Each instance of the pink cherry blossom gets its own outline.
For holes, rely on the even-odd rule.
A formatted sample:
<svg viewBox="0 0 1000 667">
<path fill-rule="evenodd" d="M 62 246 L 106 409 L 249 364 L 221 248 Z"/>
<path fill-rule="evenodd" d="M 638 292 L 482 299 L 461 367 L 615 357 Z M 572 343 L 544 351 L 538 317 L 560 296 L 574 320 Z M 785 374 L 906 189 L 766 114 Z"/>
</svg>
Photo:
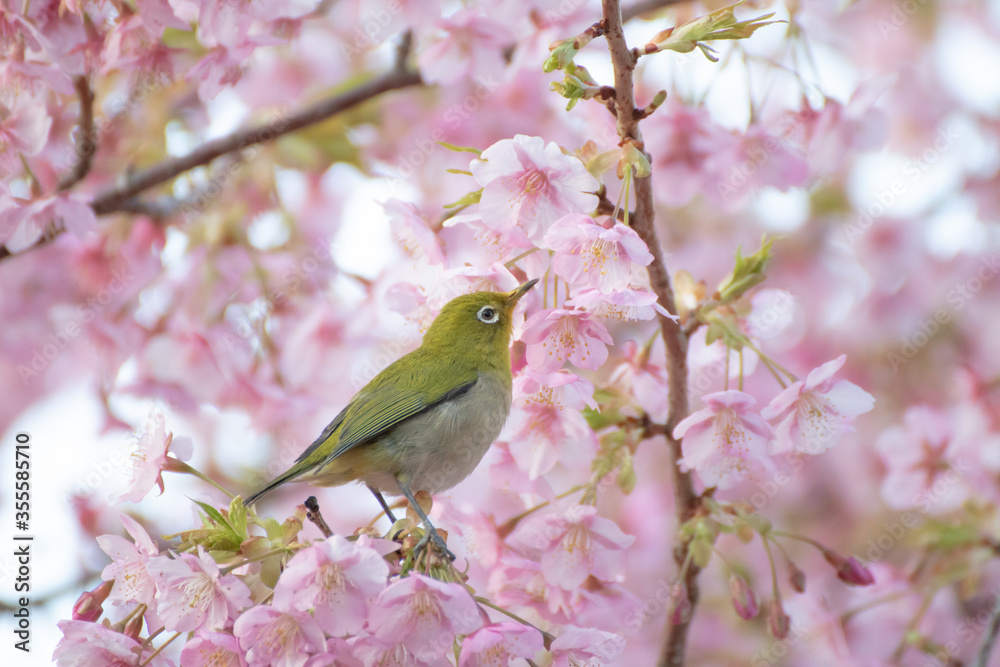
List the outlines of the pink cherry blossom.
<svg viewBox="0 0 1000 667">
<path fill-rule="evenodd" d="M 339 636 L 356 633 L 363 627 L 370 602 L 385 588 L 389 570 L 387 562 L 373 549 L 359 546 L 335 535 L 320 543 L 298 552 L 287 565 L 274 591 L 273 607 L 283 611 L 313 611 L 313 616 L 320 628 L 330 635 Z"/>
<path fill-rule="evenodd" d="M 420 56 L 419 62 L 422 75 L 432 83 L 453 84 L 464 78 L 476 77 L 488 80 L 495 79 L 502 74 L 505 65 L 502 53 L 505 46 L 510 43 L 512 36 L 509 31 L 480 10 L 462 9 L 449 17 L 437 21 L 437 26 L 445 35 L 428 46 Z"/>
<path fill-rule="evenodd" d="M 443 264 L 445 259 L 440 240 L 425 220 L 421 216 L 416 206 L 411 203 L 392 198 L 383 205 L 396 238 L 408 255 L 416 261 L 439 265 Z"/>
<path fill-rule="evenodd" d="M 133 667 L 141 662 L 152 667 L 173 667 L 174 663 L 161 654 L 146 663 L 148 650 L 144 651 L 142 645 L 134 639 L 100 624 L 73 620 L 65 620 L 58 623 L 58 628 L 63 634 L 53 653 L 53 661 L 60 667 Z"/>
<path fill-rule="evenodd" d="M 459 584 L 441 582 L 412 572 L 409 576 L 394 582 L 379 595 L 368 617 L 368 626 L 375 636 L 384 642 L 403 644 L 410 653 L 419 659 L 426 660 L 430 657 L 442 655 L 449 650 L 456 635 L 470 633 L 482 625 L 482 618 L 469 593 Z"/>
<path fill-rule="evenodd" d="M 527 357 L 529 365 L 534 371 L 545 373 L 560 369 L 567 360 L 579 368 L 595 370 L 603 364 L 608 355 L 607 346 L 614 342 L 604 325 L 593 319 L 584 311 L 557 308 L 535 312 L 527 319 L 521 338 L 527 345 Z"/>
<path fill-rule="evenodd" d="M 564 612 L 570 608 L 568 592 L 548 582 L 538 561 L 511 555 L 504 555 L 490 573 L 489 586 L 495 602 L 503 606 L 523 606 L 531 608 L 548 620 L 557 623 L 567 622 L 568 618 Z"/>
<path fill-rule="evenodd" d="M 948 415 L 928 406 L 917 405 L 907 410 L 900 425 L 890 427 L 879 436 L 875 446 L 887 468 L 886 476 L 882 480 L 881 495 L 889 506 L 899 510 L 917 507 L 923 512 L 946 513 L 959 507 L 969 496 L 968 476 L 972 460 L 962 456 L 963 444 L 953 421 Z"/>
<path fill-rule="evenodd" d="M 574 292 L 572 297 L 566 301 L 565 305 L 590 312 L 594 317 L 610 320 L 629 322 L 653 319 L 659 314 L 677 321 L 677 316 L 671 315 L 658 302 L 656 294 L 650 288 L 632 285 L 607 294 L 595 289 L 584 289 Z"/>
<path fill-rule="evenodd" d="M 681 465 L 684 470 L 696 470 L 706 486 L 727 489 L 743 477 L 759 477 L 775 468 L 768 454 L 768 446 L 773 438 L 773 431 L 760 416 L 749 410 L 757 401 L 748 394 L 733 389 L 705 395 L 701 399 L 708 407 L 693 413 L 679 423 L 674 430 L 674 438 L 683 439 Z"/>
<path fill-rule="evenodd" d="M 641 347 L 635 340 L 626 340 L 622 347 L 626 360 L 614 370 L 611 376 L 611 382 L 633 396 L 638 404 L 655 420 L 665 420 L 667 415 L 667 400 L 668 394 L 666 369 L 664 368 L 662 340 L 658 335 L 647 347 Z"/>
<path fill-rule="evenodd" d="M 158 555 L 159 551 L 147 533 L 138 522 L 123 513 L 119 518 L 134 543 L 116 535 L 104 535 L 97 538 L 97 543 L 112 560 L 102 571 L 102 580 L 115 582 L 108 597 L 114 605 L 119 605 L 134 602 L 147 605 L 147 609 L 155 609 L 156 586 L 147 568 L 150 559 Z"/>
<path fill-rule="evenodd" d="M 557 404 L 523 399 L 512 410 L 508 422 L 507 431 L 511 436 L 508 450 L 522 473 L 526 473 L 529 480 L 535 480 L 546 474 L 560 461 L 572 467 L 580 468 L 580 463 L 591 460 L 597 449 L 597 438 L 579 410 L 560 408 Z"/>
<path fill-rule="evenodd" d="M 166 628 L 171 631 L 188 632 L 201 629 L 212 630 L 228 627 L 238 611 L 251 605 L 250 591 L 242 581 L 232 574 L 221 575 L 217 564 L 200 545 L 197 554 L 181 553 L 174 558 L 160 556 L 150 559 L 145 567 L 157 585 L 157 610 Z"/>
<path fill-rule="evenodd" d="M 365 667 L 450 667 L 452 663 L 444 656 L 450 651 L 446 649 L 438 654 L 429 654 L 421 656 L 414 655 L 403 642 L 383 641 L 372 635 L 363 635 L 354 641 L 352 647 L 353 652 L 362 662 Z M 321 663 L 322 667 L 326 667 L 326 663 Z"/>
<path fill-rule="evenodd" d="M 534 404 L 553 407 L 559 409 L 582 410 L 585 406 L 597 410 L 597 405 L 593 398 L 594 384 L 588 380 L 563 369 L 552 373 L 538 373 L 530 369 L 526 369 L 512 382 L 516 404 L 526 407 Z"/>
<path fill-rule="evenodd" d="M 140 502 L 156 484 L 163 493 L 164 487 L 162 477 L 163 470 L 168 468 L 171 458 L 166 455 L 172 451 L 176 459 L 183 461 L 189 459 L 192 453 L 192 440 L 188 437 L 174 438 L 173 434 L 166 430 L 165 417 L 162 413 L 154 409 L 143 423 L 144 431 L 136 440 L 131 455 L 131 478 L 127 487 L 117 494 L 113 502 Z"/>
<path fill-rule="evenodd" d="M 181 663 L 184 667 L 248 667 L 237 638 L 230 634 L 219 632 L 199 632 L 185 645 L 180 657 Z"/>
<path fill-rule="evenodd" d="M 794 451 L 815 455 L 825 452 L 836 443 L 842 433 L 853 431 L 850 422 L 859 415 L 871 410 L 874 404 L 874 398 L 858 386 L 846 380 L 834 380 L 832 376 L 846 362 L 846 354 L 820 366 L 810 372 L 805 381 L 795 382 L 780 393 L 761 412 L 761 416 L 776 424 L 772 454 Z"/>
<path fill-rule="evenodd" d="M 592 629 L 585 629 L 567 625 L 552 643 L 553 667 L 572 667 L 576 665 L 594 665 L 613 664 L 622 652 L 625 646 L 625 639 L 619 635 Z"/>
<path fill-rule="evenodd" d="M 559 276 L 576 284 L 587 285 L 603 293 L 610 293 L 627 288 L 631 281 L 633 265 L 647 266 L 653 259 L 645 244 L 633 230 L 619 222 L 601 224 L 588 215 L 573 213 L 556 220 L 547 231 L 543 240 L 544 246 L 556 251 L 552 264 Z"/>
<path fill-rule="evenodd" d="M 591 210 L 598 204 L 594 193 L 599 185 L 579 159 L 565 155 L 554 142 L 546 144 L 542 138 L 518 135 L 513 138 L 500 141 L 483 151 L 481 159 L 472 161 L 470 169 L 483 191 L 479 207 L 482 219 L 486 226 L 511 237 L 521 245 L 542 243 L 547 230 L 556 220 L 569 213 L 583 213 Z"/>
<path fill-rule="evenodd" d="M 572 590 L 580 586 L 590 575 L 600 580 L 612 581 L 621 576 L 624 567 L 623 552 L 635 541 L 634 537 L 624 534 L 613 521 L 599 516 L 593 506 L 577 505 L 562 513 L 533 517 L 517 530 L 511 540 L 525 549 L 540 552 L 542 572 L 549 583 L 567 590 Z"/>
<path fill-rule="evenodd" d="M 246 610 L 234 621 L 233 632 L 245 656 L 248 667 L 303 667 L 311 654 L 326 650 L 326 642 L 322 631 L 308 613 L 286 613 L 267 605 L 257 605 Z"/>
<path fill-rule="evenodd" d="M 10 173 L 18 168 L 20 161 L 19 155 L 30 157 L 40 152 L 45 146 L 53 121 L 44 105 L 27 101 L 18 104 L 11 109 L 6 109 L 0 105 L 0 174 Z"/>
<path fill-rule="evenodd" d="M 543 647 L 543 638 L 538 630 L 514 622 L 503 622 L 482 627 L 463 640 L 458 667 L 489 667 L 509 664 L 510 658 L 533 658 Z"/>
</svg>

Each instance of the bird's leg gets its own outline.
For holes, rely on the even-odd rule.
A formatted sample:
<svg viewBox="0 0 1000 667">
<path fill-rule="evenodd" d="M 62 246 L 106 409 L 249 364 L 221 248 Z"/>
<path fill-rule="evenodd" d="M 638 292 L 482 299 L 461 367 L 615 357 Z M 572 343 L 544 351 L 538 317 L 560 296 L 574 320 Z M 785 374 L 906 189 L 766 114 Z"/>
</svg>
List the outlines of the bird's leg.
<svg viewBox="0 0 1000 667">
<path fill-rule="evenodd" d="M 444 541 L 439 535 L 424 511 L 416 501 L 408 485 L 397 478 L 397 482 L 401 491 L 407 499 L 410 505 L 417 513 L 425 527 L 425 534 L 418 543 L 414 551 L 414 558 L 416 558 L 429 541 L 433 541 L 438 548 L 453 562 L 456 557 L 447 547 Z"/>
<path fill-rule="evenodd" d="M 396 524 L 396 520 L 390 508 L 381 493 L 370 485 L 366 486 L 375 497 L 392 524 Z"/>
</svg>

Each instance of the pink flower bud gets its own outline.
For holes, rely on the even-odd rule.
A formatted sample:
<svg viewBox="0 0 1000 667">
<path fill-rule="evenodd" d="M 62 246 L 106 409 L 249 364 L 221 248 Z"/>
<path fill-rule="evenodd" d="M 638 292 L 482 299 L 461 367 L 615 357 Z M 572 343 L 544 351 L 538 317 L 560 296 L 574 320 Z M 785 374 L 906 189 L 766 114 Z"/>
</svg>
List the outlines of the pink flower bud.
<svg viewBox="0 0 1000 667">
<path fill-rule="evenodd" d="M 806 588 L 806 576 L 796 565 L 789 560 L 788 562 L 789 572 L 789 581 L 792 588 L 799 593 L 803 593 Z"/>
<path fill-rule="evenodd" d="M 103 603 L 111 592 L 114 581 L 104 581 L 91 591 L 86 591 L 82 593 L 74 605 L 72 611 L 72 619 L 77 621 L 94 622 L 100 618 L 103 612 Z"/>
<path fill-rule="evenodd" d="M 129 619 L 122 630 L 122 634 L 137 641 L 143 629 L 145 608 L 133 614 Z M 145 605 L 140 605 L 141 607 L 145 607 Z"/>
<path fill-rule="evenodd" d="M 673 587 L 670 596 L 668 606 L 671 624 L 678 625 L 684 623 L 690 618 L 691 610 L 691 605 L 686 586 L 682 581 Z"/>
<path fill-rule="evenodd" d="M 769 603 L 768 615 L 767 619 L 770 632 L 774 638 L 779 640 L 787 638 L 790 631 L 790 619 L 784 610 L 780 599 L 772 599 Z"/>
<path fill-rule="evenodd" d="M 853 557 L 845 558 L 834 552 L 828 549 L 823 549 L 824 558 L 837 570 L 837 578 L 850 585 L 861 586 L 867 586 L 876 583 L 870 570 Z"/>
<path fill-rule="evenodd" d="M 749 586 L 746 580 L 740 575 L 733 573 L 729 580 L 731 595 L 731 599 L 734 607 L 739 616 L 745 620 L 750 620 L 756 617 L 759 612 L 759 600 L 755 592 Z"/>
</svg>

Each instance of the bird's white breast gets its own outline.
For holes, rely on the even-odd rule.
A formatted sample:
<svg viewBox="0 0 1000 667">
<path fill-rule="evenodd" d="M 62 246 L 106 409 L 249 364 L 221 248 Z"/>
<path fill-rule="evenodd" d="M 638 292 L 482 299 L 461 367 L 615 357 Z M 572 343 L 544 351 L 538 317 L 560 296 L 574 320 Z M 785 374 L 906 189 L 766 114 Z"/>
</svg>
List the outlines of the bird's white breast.
<svg viewBox="0 0 1000 667">
<path fill-rule="evenodd" d="M 414 491 L 423 490 L 433 494 L 452 488 L 471 474 L 500 433 L 508 415 L 511 403 L 511 389 L 500 379 L 481 373 L 478 382 L 463 394 L 410 419 L 396 427 L 390 436 L 398 446 L 403 469 L 411 472 L 410 488 Z M 396 489 L 384 488 L 390 494 L 399 493 Z"/>
</svg>

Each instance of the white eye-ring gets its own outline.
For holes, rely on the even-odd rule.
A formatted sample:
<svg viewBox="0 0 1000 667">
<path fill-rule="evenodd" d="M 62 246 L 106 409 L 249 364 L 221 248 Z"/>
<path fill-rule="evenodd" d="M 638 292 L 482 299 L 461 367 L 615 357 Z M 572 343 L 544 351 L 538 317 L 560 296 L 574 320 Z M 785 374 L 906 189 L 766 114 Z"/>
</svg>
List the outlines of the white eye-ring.
<svg viewBox="0 0 1000 667">
<path fill-rule="evenodd" d="M 492 324 L 498 322 L 500 313 L 494 306 L 486 305 L 479 309 L 477 315 L 477 319 L 482 322 L 489 324 Z"/>
</svg>

